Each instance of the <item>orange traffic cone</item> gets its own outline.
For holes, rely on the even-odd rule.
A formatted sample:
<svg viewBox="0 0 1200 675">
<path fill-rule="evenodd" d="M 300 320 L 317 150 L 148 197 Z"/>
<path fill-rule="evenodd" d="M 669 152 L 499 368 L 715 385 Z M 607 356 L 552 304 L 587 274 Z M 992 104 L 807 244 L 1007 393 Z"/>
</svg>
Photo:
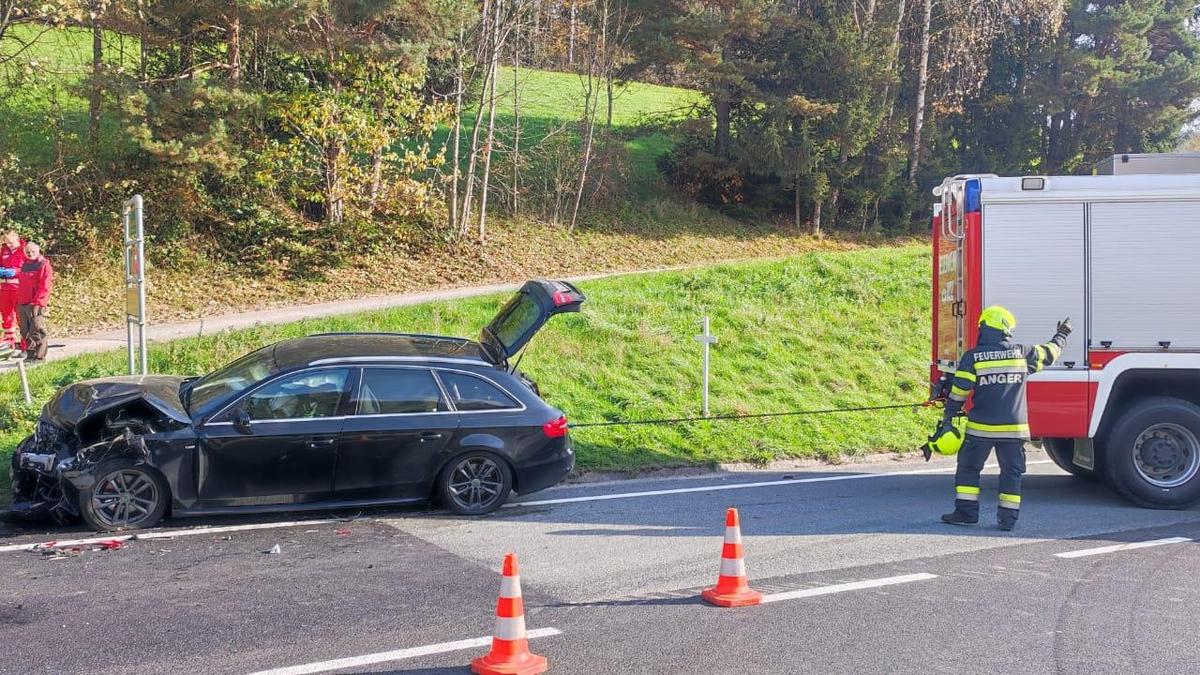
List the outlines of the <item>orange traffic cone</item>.
<svg viewBox="0 0 1200 675">
<path fill-rule="evenodd" d="M 753 590 L 748 586 L 743 555 L 738 512 L 736 508 L 728 508 L 726 516 L 726 529 L 720 571 L 716 586 L 702 591 L 702 598 L 712 604 L 724 607 L 735 607 L 761 604 L 762 593 Z"/>
<path fill-rule="evenodd" d="M 501 588 L 496 611 L 496 624 L 490 653 L 472 661 L 471 672 L 480 675 L 532 675 L 545 672 L 549 666 L 546 657 L 532 654 L 529 650 L 524 619 L 523 604 L 516 553 L 508 553 L 504 558 Z"/>
</svg>

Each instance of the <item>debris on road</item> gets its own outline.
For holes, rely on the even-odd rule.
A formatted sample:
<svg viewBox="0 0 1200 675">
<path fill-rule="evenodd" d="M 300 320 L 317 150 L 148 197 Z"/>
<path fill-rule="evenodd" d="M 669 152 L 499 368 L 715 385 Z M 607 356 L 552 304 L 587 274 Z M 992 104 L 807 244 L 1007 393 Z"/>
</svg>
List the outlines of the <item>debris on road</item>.
<svg viewBox="0 0 1200 675">
<path fill-rule="evenodd" d="M 270 549 L 263 552 L 265 554 L 277 555 L 282 553 L 281 547 L 278 543 Z"/>
<path fill-rule="evenodd" d="M 336 531 L 336 535 L 339 537 L 345 537 L 351 535 L 351 530 L 347 528 L 341 528 Z"/>
<path fill-rule="evenodd" d="M 105 541 L 99 543 L 99 550 L 109 551 L 123 549 L 125 545 L 124 541 L 113 539 Z"/>
</svg>

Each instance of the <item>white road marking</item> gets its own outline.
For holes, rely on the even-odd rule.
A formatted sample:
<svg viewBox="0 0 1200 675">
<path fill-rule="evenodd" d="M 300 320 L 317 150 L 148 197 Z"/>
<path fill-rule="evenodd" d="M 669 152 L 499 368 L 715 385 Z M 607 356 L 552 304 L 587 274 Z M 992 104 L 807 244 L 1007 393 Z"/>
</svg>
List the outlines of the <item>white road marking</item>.
<svg viewBox="0 0 1200 675">
<path fill-rule="evenodd" d="M 1186 537 L 1173 537 L 1167 538 L 1092 548 L 1053 554 L 1056 557 L 1070 559 L 1150 547 L 1172 544 L 1189 542 L 1194 540 Z"/>
<path fill-rule="evenodd" d="M 373 665 L 388 662 L 467 649 L 487 647 L 491 644 L 492 636 L 442 643 L 346 658 L 256 672 L 251 675 L 304 675 Z M 527 639 L 552 636 L 561 634 L 560 630 L 553 628 L 545 628 L 527 631 Z"/>
<path fill-rule="evenodd" d="M 785 592 L 762 596 L 762 603 L 767 603 L 811 597 L 864 589 L 928 580 L 938 578 L 937 575 L 926 573 L 911 574 L 877 579 L 873 579 Z"/>
<path fill-rule="evenodd" d="M 188 529 L 153 531 L 79 539 L 0 546 L 0 552 L 25 551 L 41 548 L 65 548 L 90 545 L 110 541 L 169 539 L 179 537 L 227 533 L 232 532 L 327 524 L 347 522 L 343 519 L 320 519 L 303 521 L 286 521 L 229 526 L 207 527 Z"/>
<path fill-rule="evenodd" d="M 782 486 L 813 483 L 868 479 L 902 476 L 947 473 L 954 472 L 957 467 L 949 466 L 939 468 L 903 471 L 836 475 L 806 478 L 692 487 L 624 493 L 617 493 L 509 503 L 504 504 L 504 508 L 511 508 L 585 502 L 703 492 L 708 492 Z M 1029 461 L 1027 465 L 1048 464 L 1052 460 Z M 988 464 L 984 468 L 995 468 L 997 464 Z"/>
</svg>

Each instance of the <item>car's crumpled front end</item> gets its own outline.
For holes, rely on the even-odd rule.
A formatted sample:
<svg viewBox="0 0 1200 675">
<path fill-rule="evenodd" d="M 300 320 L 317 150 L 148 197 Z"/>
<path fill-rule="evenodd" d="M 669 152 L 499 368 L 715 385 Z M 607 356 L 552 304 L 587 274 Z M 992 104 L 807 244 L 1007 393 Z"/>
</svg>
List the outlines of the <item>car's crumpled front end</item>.
<svg viewBox="0 0 1200 675">
<path fill-rule="evenodd" d="M 6 518 L 12 520 L 43 520 L 51 518 L 61 523 L 69 521 L 79 514 L 74 501 L 66 497 L 61 473 L 74 467 L 78 449 L 73 433 L 59 428 L 43 418 L 39 422 L 36 432 L 20 444 L 12 456 L 12 501 Z"/>
<path fill-rule="evenodd" d="M 69 522 L 79 516 L 77 491 L 91 486 L 95 479 L 90 472 L 104 459 L 118 454 L 141 462 L 149 459 L 144 436 L 156 430 L 180 426 L 186 418 L 176 397 L 174 406 L 164 403 L 165 395 L 178 389 L 181 378 L 143 377 L 87 381 L 66 387 L 44 407 L 35 431 L 18 446 L 12 457 L 12 502 L 4 518 L 11 521 L 30 521 L 52 519 L 61 523 Z"/>
</svg>

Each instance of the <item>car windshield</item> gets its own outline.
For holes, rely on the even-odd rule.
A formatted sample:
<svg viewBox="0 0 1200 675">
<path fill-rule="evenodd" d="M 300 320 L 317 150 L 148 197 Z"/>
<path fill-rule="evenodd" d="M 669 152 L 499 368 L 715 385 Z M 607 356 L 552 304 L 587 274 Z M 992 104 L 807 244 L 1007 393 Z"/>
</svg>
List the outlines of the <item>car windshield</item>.
<svg viewBox="0 0 1200 675">
<path fill-rule="evenodd" d="M 196 381 L 189 391 L 188 402 L 189 414 L 202 409 L 210 403 L 221 401 L 250 387 L 277 371 L 272 348 L 264 348 L 248 355 Z"/>
</svg>

